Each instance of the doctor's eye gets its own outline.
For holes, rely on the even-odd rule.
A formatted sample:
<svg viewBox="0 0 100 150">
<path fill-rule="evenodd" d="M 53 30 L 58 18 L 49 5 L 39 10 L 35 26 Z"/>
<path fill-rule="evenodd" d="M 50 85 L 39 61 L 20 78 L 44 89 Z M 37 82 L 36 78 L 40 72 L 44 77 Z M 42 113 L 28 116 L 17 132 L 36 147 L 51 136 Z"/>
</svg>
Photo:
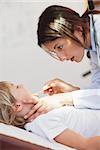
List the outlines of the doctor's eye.
<svg viewBox="0 0 100 150">
<path fill-rule="evenodd" d="M 60 50 L 63 49 L 63 45 L 60 45 L 56 48 Z"/>
</svg>

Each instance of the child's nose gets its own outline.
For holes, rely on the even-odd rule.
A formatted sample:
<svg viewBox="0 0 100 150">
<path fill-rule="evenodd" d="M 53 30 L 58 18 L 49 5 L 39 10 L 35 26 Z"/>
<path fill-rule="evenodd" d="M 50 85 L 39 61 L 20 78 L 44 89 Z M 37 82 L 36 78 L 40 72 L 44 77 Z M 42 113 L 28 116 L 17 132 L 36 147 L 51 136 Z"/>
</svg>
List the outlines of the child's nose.
<svg viewBox="0 0 100 150">
<path fill-rule="evenodd" d="M 25 86 L 22 84 L 20 84 L 19 87 L 21 87 L 21 88 Z"/>
</svg>

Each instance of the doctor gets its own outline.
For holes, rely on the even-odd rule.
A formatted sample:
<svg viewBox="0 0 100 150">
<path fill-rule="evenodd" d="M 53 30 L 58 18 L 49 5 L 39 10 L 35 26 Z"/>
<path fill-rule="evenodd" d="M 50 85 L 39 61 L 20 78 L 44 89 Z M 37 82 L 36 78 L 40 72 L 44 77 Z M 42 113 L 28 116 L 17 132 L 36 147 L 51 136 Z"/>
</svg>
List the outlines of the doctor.
<svg viewBox="0 0 100 150">
<path fill-rule="evenodd" d="M 44 87 L 43 88 L 44 92 L 50 95 L 56 94 L 58 93 L 62 93 L 75 91 L 75 98 L 72 99 L 77 99 L 77 102 L 76 107 L 79 108 L 95 108 L 100 109 L 99 102 L 100 104 L 100 94 L 95 90 L 100 88 L 100 16 L 99 11 L 97 11 L 91 10 L 94 8 L 90 0 L 87 4 L 87 0 L 82 0 L 84 1 L 79 2 L 80 5 L 80 9 L 76 8 L 66 7 L 54 5 L 47 8 L 44 11 L 39 18 L 37 34 L 38 34 L 38 45 L 41 47 L 49 54 L 54 58 L 59 60 L 60 61 L 64 61 L 69 60 L 74 61 L 78 63 L 82 60 L 84 55 L 84 51 L 87 50 L 90 52 L 91 62 L 91 68 L 92 78 L 91 85 L 88 87 L 93 89 L 89 91 L 87 90 L 78 90 L 81 88 L 72 85 L 63 81 L 59 79 L 54 79 L 46 83 Z M 37 115 L 42 111 L 39 110 L 45 110 L 43 106 L 44 104 L 41 105 L 41 107 L 38 103 L 28 115 L 28 117 L 32 115 L 32 113 L 36 111 Z M 95 91 L 98 96 L 95 97 Z M 46 109 L 48 111 L 50 109 Z"/>
<path fill-rule="evenodd" d="M 38 45 L 41 47 L 49 54 L 60 61 L 64 61 L 69 60 L 74 61 L 78 63 L 83 59 L 84 53 L 85 50 L 89 50 L 91 59 L 91 67 L 92 77 L 91 88 L 100 88 L 100 16 L 99 11 L 97 15 L 92 14 L 98 12 L 92 11 L 94 10 L 90 11 L 91 7 L 91 5 L 90 4 L 90 9 L 87 11 L 88 6 L 85 0 L 84 0 L 82 5 L 85 5 L 85 11 L 83 8 L 83 14 L 81 10 L 81 17 L 78 13 L 71 9 L 66 7 L 58 6 L 51 6 L 45 9 L 45 10 L 41 15 L 39 19 L 38 26 L 38 32 L 37 30 L 38 38 Z M 59 93 L 61 88 L 61 92 L 65 92 L 72 91 L 78 89 L 78 88 L 69 84 L 65 83 L 64 87 L 60 86 L 61 80 L 53 80 L 49 82 L 48 83 L 44 88 L 45 92 L 49 92 L 47 93 L 50 94 Z M 52 86 L 49 85 L 53 84 L 52 85 Z"/>
</svg>

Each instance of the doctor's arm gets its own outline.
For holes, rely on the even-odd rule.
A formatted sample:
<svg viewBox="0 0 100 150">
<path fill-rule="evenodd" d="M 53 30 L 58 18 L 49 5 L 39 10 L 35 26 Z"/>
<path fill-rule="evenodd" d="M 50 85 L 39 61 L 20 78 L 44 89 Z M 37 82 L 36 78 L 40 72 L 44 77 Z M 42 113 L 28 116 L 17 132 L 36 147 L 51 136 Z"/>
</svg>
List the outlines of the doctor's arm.
<svg viewBox="0 0 100 150">
<path fill-rule="evenodd" d="M 25 116 L 25 119 L 28 119 L 30 121 L 34 119 L 38 116 L 42 114 L 46 113 L 56 108 L 57 108 L 67 105 L 72 105 L 76 108 L 81 108 L 81 109 L 85 108 L 96 109 L 100 109 L 100 89 L 86 89 L 84 90 L 79 90 L 67 93 L 56 94 L 52 96 L 47 96 L 40 99 L 39 100 L 33 107 L 29 113 Z"/>
<path fill-rule="evenodd" d="M 29 113 L 25 115 L 25 116 L 24 118 L 29 120 L 30 121 L 34 119 L 38 116 L 42 114 L 46 113 L 52 110 L 63 106 L 68 105 L 72 106 L 73 105 L 73 101 L 72 96 L 70 93 L 59 93 L 61 94 L 56 94 L 51 96 L 47 96 L 40 98 L 37 104 L 33 106 L 33 107 Z"/>
</svg>

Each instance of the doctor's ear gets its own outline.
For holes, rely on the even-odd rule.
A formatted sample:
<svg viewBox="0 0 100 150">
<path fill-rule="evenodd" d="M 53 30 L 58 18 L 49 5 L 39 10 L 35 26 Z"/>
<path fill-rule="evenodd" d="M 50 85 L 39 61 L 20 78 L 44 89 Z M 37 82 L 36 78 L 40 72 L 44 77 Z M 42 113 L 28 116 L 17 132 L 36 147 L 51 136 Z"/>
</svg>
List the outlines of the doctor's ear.
<svg viewBox="0 0 100 150">
<path fill-rule="evenodd" d="M 83 30 L 82 26 L 78 26 L 76 30 L 75 28 L 74 35 L 74 36 L 79 37 L 79 36 L 83 36 Z"/>
<path fill-rule="evenodd" d="M 22 103 L 18 102 L 16 102 L 12 107 L 15 113 L 16 112 L 20 112 L 23 108 Z"/>
</svg>

